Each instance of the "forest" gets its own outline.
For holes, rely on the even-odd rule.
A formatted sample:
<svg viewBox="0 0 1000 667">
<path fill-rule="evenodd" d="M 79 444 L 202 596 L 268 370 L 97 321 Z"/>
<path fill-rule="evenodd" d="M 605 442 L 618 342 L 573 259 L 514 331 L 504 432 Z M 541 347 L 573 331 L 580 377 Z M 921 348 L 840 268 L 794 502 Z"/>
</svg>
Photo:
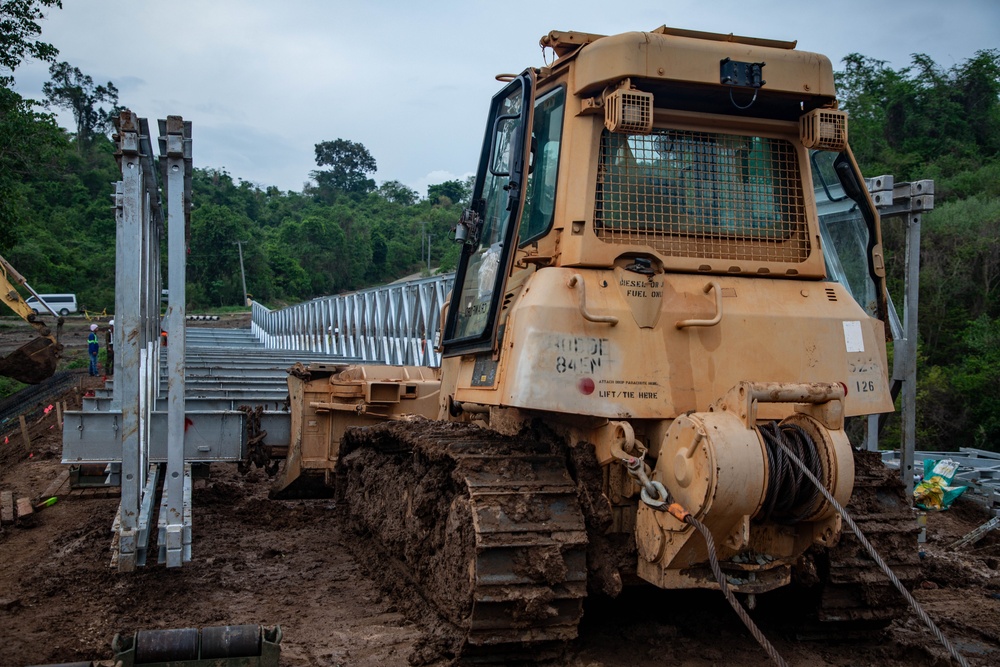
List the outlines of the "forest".
<svg viewBox="0 0 1000 667">
<path fill-rule="evenodd" d="M 923 217 L 919 309 L 918 448 L 949 450 L 965 445 L 1000 451 L 1000 397 L 993 398 L 1000 376 L 1000 50 L 981 50 L 967 61 L 945 68 L 921 53 L 899 70 L 860 54 L 846 56 L 837 75 L 840 102 L 849 114 L 850 142 L 865 175 L 893 174 L 897 181 L 935 179 L 935 210 Z M 248 292 L 271 307 L 375 285 L 427 270 L 427 234 L 431 264 L 436 272 L 454 269 L 458 251 L 449 234 L 470 194 L 470 181 L 447 181 L 419 193 L 396 180 L 374 181 L 378 161 L 363 145 L 344 138 L 316 138 L 316 168 L 301 193 L 250 182 L 211 166 L 195 168 L 187 293 L 192 310 L 240 305 L 242 296 L 238 253 L 242 247 Z M 0 4 L 0 252 L 41 291 L 75 291 L 86 308 L 99 311 L 114 306 L 114 225 L 109 183 L 118 180 L 110 118 L 127 105 L 112 82 L 98 83 L 69 63 L 59 61 L 57 47 L 43 42 L 38 19 L 61 6 L 59 0 L 24 0 Z M 17 66 L 28 58 L 51 63 L 43 100 L 24 99 L 13 90 Z M 904 237 L 900 223 L 887 222 L 883 227 L 892 295 L 901 309 Z M 57 108 L 72 111 L 74 128 L 60 128 L 51 112 Z M 883 443 L 890 448 L 898 443 L 898 431 L 890 426 Z"/>
</svg>

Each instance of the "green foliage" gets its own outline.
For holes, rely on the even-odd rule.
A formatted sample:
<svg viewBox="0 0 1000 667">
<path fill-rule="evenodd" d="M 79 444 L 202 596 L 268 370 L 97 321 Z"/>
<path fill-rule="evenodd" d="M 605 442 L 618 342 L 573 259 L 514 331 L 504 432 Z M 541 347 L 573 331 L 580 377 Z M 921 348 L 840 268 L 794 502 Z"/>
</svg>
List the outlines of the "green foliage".
<svg viewBox="0 0 1000 667">
<path fill-rule="evenodd" d="M 44 18 L 43 8 L 62 7 L 61 0 L 4 0 L 0 5 L 0 69 L 8 70 L 12 73 L 27 57 L 44 61 L 52 61 L 59 52 L 53 45 L 35 39 L 41 34 L 40 20 Z M 12 85 L 14 78 L 10 75 L 0 75 L 0 86 L 6 87 Z"/>
<path fill-rule="evenodd" d="M 885 173 L 895 175 L 898 180 L 938 177 L 927 173 L 927 164 L 935 164 L 942 177 L 979 167 L 985 159 L 996 156 L 1000 150 L 1000 108 L 996 102 L 1000 91 L 1000 50 L 981 50 L 972 58 L 945 71 L 924 54 L 914 54 L 910 67 L 896 71 L 886 67 L 884 62 L 853 53 L 844 59 L 845 70 L 837 73 L 838 89 L 848 114 L 852 148 L 867 174 Z"/>
<path fill-rule="evenodd" d="M 962 408 L 963 424 L 966 437 L 972 436 L 970 444 L 975 447 L 997 450 L 1000 443 L 1000 396 L 996 391 L 1000 377 L 1000 320 L 983 315 L 970 323 L 963 335 L 966 350 L 953 375 L 953 380 L 957 401 Z"/>
<path fill-rule="evenodd" d="M 378 189 L 378 194 L 388 202 L 408 206 L 415 204 L 419 198 L 418 193 L 414 190 L 395 180 L 382 182 Z"/>
<path fill-rule="evenodd" d="M 257 301 L 278 305 L 385 283 L 420 271 L 426 260 L 421 255 L 421 236 L 425 229 L 432 236 L 432 264 L 444 271 L 456 268 L 459 249 L 449 238 L 461 209 L 449 200 L 418 202 L 416 193 L 397 181 L 384 182 L 377 190 L 366 194 L 328 192 L 329 198 L 262 188 L 233 178 L 224 171 L 195 169 L 193 181 L 193 202 L 191 250 L 188 261 L 188 303 L 193 308 L 215 307 L 242 302 L 238 252 L 234 241 L 243 241 L 247 289 Z"/>
<path fill-rule="evenodd" d="M 34 103 L 0 84 L 0 229 L 5 230 L 0 236 L 0 252 L 6 252 L 33 227 L 33 219 L 37 212 L 35 204 L 35 184 L 49 174 L 67 167 L 66 150 L 69 144 L 63 130 L 57 126 L 51 115 L 35 112 Z"/>
<path fill-rule="evenodd" d="M 967 320 L 975 320 L 984 315 L 992 317 L 1000 316 L 1000 198 L 976 195 L 963 199 L 946 201 L 925 216 L 922 232 L 920 315 L 920 333 L 930 352 L 930 364 L 952 364 L 963 343 L 959 332 Z"/>
<path fill-rule="evenodd" d="M 453 180 L 438 184 L 428 186 L 428 200 L 434 204 L 439 203 L 445 198 L 452 203 L 467 203 L 471 194 L 471 189 L 466 182 L 457 180 Z"/>
<path fill-rule="evenodd" d="M 895 72 L 883 63 L 854 53 L 845 59 L 845 71 L 837 74 L 840 91 L 850 116 L 849 125 L 852 146 L 865 174 L 893 174 L 898 181 L 930 178 L 935 180 L 935 209 L 922 217 L 917 398 L 917 446 L 926 449 L 953 450 L 965 445 L 1000 450 L 1000 403 L 994 390 L 1000 371 L 1000 50 L 987 50 L 945 71 L 925 55 L 914 55 L 911 66 Z M 882 224 L 890 290 L 902 306 L 905 239 L 904 226 L 894 221 Z M 899 445 L 898 424 L 884 434 L 884 445 Z"/>
<path fill-rule="evenodd" d="M 11 378 L 0 375 L 0 399 L 4 399 L 25 388 L 27 385 Z"/>
</svg>

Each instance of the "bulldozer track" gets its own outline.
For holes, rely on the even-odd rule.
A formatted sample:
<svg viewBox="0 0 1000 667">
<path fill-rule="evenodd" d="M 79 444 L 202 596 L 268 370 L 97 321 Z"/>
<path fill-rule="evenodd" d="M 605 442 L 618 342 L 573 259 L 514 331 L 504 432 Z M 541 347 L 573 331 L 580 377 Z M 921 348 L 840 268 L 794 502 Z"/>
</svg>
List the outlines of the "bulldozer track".
<svg viewBox="0 0 1000 667">
<path fill-rule="evenodd" d="M 338 473 L 338 496 L 354 529 L 375 539 L 383 551 L 448 622 L 463 633 L 463 653 L 501 652 L 575 638 L 586 592 L 586 531 L 575 484 L 567 472 L 564 453 L 525 434 L 508 438 L 474 426 L 417 420 L 349 430 L 344 439 Z"/>
<path fill-rule="evenodd" d="M 12 427 L 11 421 L 16 419 L 18 415 L 32 412 L 49 399 L 62 393 L 76 382 L 80 374 L 72 371 L 63 371 L 36 385 L 30 385 L 6 398 L 0 401 L 0 432 L 5 431 Z"/>
<path fill-rule="evenodd" d="M 918 526 L 897 474 L 884 466 L 877 452 L 855 451 L 855 484 L 851 500 L 846 509 L 861 530 L 901 581 L 909 588 L 921 576 L 917 545 Z M 818 619 L 824 623 L 862 623 L 872 626 L 885 625 L 907 612 L 907 604 L 865 551 L 853 533 L 845 529 L 838 544 L 819 559 L 818 565 L 826 574 L 818 609 Z"/>
</svg>

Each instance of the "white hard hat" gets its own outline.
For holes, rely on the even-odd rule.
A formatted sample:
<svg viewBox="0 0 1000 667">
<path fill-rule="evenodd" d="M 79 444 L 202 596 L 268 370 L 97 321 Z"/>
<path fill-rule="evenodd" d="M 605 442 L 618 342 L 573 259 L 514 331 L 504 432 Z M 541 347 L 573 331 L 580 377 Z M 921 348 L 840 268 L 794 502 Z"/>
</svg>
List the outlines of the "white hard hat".
<svg viewBox="0 0 1000 667">
<path fill-rule="evenodd" d="M 114 319 L 110 319 L 108 323 L 108 325 L 113 327 L 114 325 Z"/>
<path fill-rule="evenodd" d="M 96 324 L 91 324 L 90 326 L 90 330 L 92 331 L 96 331 L 98 329 L 98 325 Z"/>
</svg>

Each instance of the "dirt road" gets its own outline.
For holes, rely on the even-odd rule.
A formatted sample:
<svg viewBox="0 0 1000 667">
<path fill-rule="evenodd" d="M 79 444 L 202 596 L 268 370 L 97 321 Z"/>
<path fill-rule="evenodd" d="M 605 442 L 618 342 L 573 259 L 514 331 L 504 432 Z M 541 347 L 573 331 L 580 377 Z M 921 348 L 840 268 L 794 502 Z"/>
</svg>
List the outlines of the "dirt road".
<svg viewBox="0 0 1000 667">
<path fill-rule="evenodd" d="M 114 634 L 149 629 L 252 623 L 283 627 L 282 665 L 389 667 L 412 664 L 445 665 L 454 663 L 447 653 L 446 628 L 415 594 L 395 596 L 379 590 L 380 562 L 359 556 L 358 538 L 345 530 L 333 500 L 268 501 L 269 480 L 259 470 L 241 477 L 232 465 L 213 465 L 210 478 L 196 484 L 193 501 L 193 561 L 177 570 L 154 564 L 129 575 L 109 569 L 111 527 L 118 500 L 70 495 L 36 514 L 33 522 L 0 528 L 0 665 L 18 665 L 111 658 L 109 646 Z M 617 600 L 588 598 L 580 638 L 566 646 L 549 664 L 579 667 L 684 665 L 690 667 L 733 665 L 762 667 L 771 663 L 717 592 L 668 592 L 630 589 Z M 972 503 L 959 501 L 950 512 L 930 516 L 921 583 L 913 593 L 973 666 L 1000 665 L 1000 535 L 990 534 L 972 550 L 948 552 L 943 547 L 988 518 Z M 913 615 L 897 621 L 882 634 L 863 639 L 836 634 L 802 639 L 789 621 L 786 601 L 762 596 L 755 618 L 790 665 L 950 665 L 943 651 Z M 9 423 L 0 435 L 0 491 L 11 490 L 18 496 L 37 496 L 60 472 L 61 441 L 53 412 L 32 417 L 30 449 Z M 99 378 L 82 377 L 79 385 L 64 396 L 71 409 Z"/>
</svg>

